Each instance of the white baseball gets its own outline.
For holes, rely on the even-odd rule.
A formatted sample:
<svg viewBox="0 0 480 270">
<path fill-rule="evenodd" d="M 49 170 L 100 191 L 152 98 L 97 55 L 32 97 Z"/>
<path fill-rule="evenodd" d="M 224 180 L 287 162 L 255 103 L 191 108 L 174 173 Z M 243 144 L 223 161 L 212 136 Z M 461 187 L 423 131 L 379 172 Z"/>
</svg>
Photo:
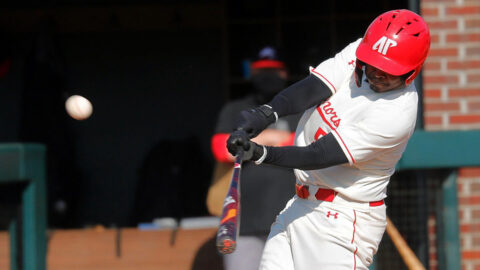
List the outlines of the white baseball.
<svg viewBox="0 0 480 270">
<path fill-rule="evenodd" d="M 93 107 L 90 101 L 84 97 L 79 95 L 72 95 L 67 99 L 65 103 L 65 107 L 67 112 L 73 119 L 80 120 L 84 120 L 91 116 L 91 115 L 93 111 Z"/>
</svg>

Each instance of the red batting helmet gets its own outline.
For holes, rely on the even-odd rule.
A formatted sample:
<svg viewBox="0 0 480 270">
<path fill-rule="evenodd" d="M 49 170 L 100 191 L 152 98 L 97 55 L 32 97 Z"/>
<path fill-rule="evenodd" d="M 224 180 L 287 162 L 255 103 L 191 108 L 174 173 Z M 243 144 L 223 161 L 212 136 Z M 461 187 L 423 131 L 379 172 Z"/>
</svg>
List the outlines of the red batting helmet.
<svg viewBox="0 0 480 270">
<path fill-rule="evenodd" d="M 430 45 L 430 33 L 427 25 L 421 16 L 409 10 L 397 10 L 389 11 L 378 16 L 369 26 L 359 46 L 356 51 L 357 63 L 357 68 L 362 69 L 362 62 L 372 66 L 392 75 L 399 76 L 412 72 L 405 80 L 406 85 L 410 84 L 419 73 L 428 53 Z"/>
</svg>

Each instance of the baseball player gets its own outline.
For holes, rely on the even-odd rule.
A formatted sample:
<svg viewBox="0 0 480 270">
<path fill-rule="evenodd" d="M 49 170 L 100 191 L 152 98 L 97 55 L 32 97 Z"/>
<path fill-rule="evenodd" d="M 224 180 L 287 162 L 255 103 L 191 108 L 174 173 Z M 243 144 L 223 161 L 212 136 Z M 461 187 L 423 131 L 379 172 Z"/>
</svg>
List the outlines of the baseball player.
<svg viewBox="0 0 480 270">
<path fill-rule="evenodd" d="M 362 38 L 351 43 L 333 57 L 310 69 L 309 76 L 283 90 L 268 103 L 259 107 L 241 112 L 242 119 L 227 141 L 227 149 L 235 155 L 239 149 L 244 149 L 244 159 L 253 161 L 257 164 L 269 164 L 296 169 L 296 194 L 281 212 L 272 226 L 262 257 L 260 269 L 320 269 L 324 270 L 355 269 L 366 270 L 372 262 L 386 227 L 386 207 L 383 200 L 387 195 L 387 185 L 414 129 L 416 118 L 418 98 L 413 81 L 420 71 L 429 51 L 430 37 L 428 26 L 420 16 L 408 10 L 394 10 L 382 14 L 373 21 Z M 295 146 L 275 147 L 259 145 L 250 140 L 278 117 L 304 111 L 296 131 Z"/>
</svg>

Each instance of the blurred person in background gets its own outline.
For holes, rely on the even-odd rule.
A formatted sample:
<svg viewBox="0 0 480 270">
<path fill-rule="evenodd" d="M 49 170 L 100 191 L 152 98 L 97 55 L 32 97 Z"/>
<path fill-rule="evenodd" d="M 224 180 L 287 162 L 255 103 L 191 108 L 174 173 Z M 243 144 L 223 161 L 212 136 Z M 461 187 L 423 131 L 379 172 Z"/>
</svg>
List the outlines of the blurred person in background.
<svg viewBox="0 0 480 270">
<path fill-rule="evenodd" d="M 242 204 L 239 237 L 237 243 L 237 248 L 234 253 L 224 256 L 224 266 L 226 270 L 232 270 L 239 269 L 243 270 L 258 269 L 261 256 L 268 233 L 277 213 L 294 193 L 295 177 L 291 169 L 269 166 L 256 166 L 251 163 L 246 163 L 242 166 L 241 181 Z M 215 131 L 211 141 L 211 148 L 217 163 L 212 186 L 218 188 L 216 196 L 212 195 L 216 192 L 210 189 L 207 204 L 211 214 L 220 216 L 223 203 L 230 181 L 234 158 L 227 150 L 226 141 L 230 134 L 235 128 L 236 118 L 242 110 L 258 106 L 265 103 L 287 85 L 287 71 L 284 62 L 280 60 L 276 49 L 272 47 L 265 47 L 258 52 L 258 57 L 250 66 L 250 81 L 253 88 L 251 93 L 239 99 L 226 103 L 220 112 Z M 255 138 L 255 142 L 263 145 L 278 146 L 293 145 L 294 132 L 299 116 L 292 116 L 281 118 L 276 123 L 271 125 Z M 223 177 L 221 181 L 217 179 Z"/>
</svg>

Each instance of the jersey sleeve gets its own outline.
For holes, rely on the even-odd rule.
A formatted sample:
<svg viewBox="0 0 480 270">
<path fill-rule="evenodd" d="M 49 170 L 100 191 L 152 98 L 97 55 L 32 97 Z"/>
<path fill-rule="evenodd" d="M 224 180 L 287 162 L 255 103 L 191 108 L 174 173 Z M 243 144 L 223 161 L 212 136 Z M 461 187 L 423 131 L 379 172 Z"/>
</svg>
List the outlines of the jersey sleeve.
<svg viewBox="0 0 480 270">
<path fill-rule="evenodd" d="M 334 131 L 333 134 L 337 140 L 348 159 L 350 164 L 360 163 L 371 159 L 386 151 L 397 149 L 397 154 L 401 155 L 406 144 L 413 132 L 415 124 L 416 111 L 413 107 L 410 112 L 402 112 L 398 109 L 393 113 L 385 113 L 385 111 L 380 109 L 372 111 L 365 119 L 352 125 L 341 126 Z"/>
<path fill-rule="evenodd" d="M 361 39 L 360 39 L 350 44 L 341 51 L 335 55 L 335 56 L 324 61 L 314 68 L 310 66 L 310 73 L 321 79 L 330 89 L 332 92 L 332 94 L 335 94 L 346 79 L 351 76 L 353 71 L 355 67 L 355 62 L 356 58 L 355 53 L 357 48 L 360 43 Z"/>
</svg>

